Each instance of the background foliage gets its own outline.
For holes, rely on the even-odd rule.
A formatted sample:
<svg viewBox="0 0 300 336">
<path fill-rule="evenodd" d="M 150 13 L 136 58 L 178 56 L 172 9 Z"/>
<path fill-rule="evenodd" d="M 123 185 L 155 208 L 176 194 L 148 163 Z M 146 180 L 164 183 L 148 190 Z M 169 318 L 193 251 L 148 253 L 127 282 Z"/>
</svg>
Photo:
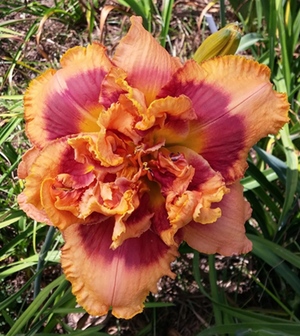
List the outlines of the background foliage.
<svg viewBox="0 0 300 336">
<path fill-rule="evenodd" d="M 298 0 L 249 0 L 211 1 L 199 0 L 194 2 L 166 0 L 162 2 L 149 0 L 89 1 L 42 1 L 0 0 L 0 106 L 1 110 L 0 155 L 0 331 L 8 336 L 23 335 L 52 335 L 60 333 L 82 336 L 91 335 L 183 335 L 287 336 L 300 334 L 300 243 L 299 239 L 300 229 L 299 195 L 300 191 L 298 157 L 300 142 L 299 108 L 300 104 L 300 60 L 299 56 L 300 4 Z M 59 58 L 69 47 L 83 45 L 99 39 L 107 44 L 109 54 L 113 53 L 116 43 L 128 29 L 128 16 L 134 13 L 143 17 L 143 24 L 173 56 L 179 56 L 183 62 L 191 57 L 201 42 L 209 33 L 202 14 L 208 11 L 213 14 L 219 28 L 230 22 L 239 21 L 243 36 L 238 52 L 269 66 L 272 71 L 271 79 L 276 90 L 289 94 L 291 124 L 285 126 L 278 136 L 262 139 L 251 151 L 248 158 L 249 168 L 242 182 L 245 188 L 245 196 L 252 205 L 253 213 L 251 220 L 246 224 L 247 234 L 253 243 L 253 251 L 245 256 L 226 258 L 198 253 L 186 245 L 181 245 L 181 256 L 173 267 L 179 275 L 175 281 L 164 279 L 159 283 L 160 294 L 148 297 L 145 312 L 130 321 L 118 320 L 109 315 L 103 318 L 93 318 L 77 305 L 69 284 L 62 274 L 59 264 L 59 251 L 63 243 L 60 233 L 42 223 L 33 222 L 18 208 L 16 197 L 24 187 L 16 175 L 16 169 L 26 149 L 30 146 L 24 132 L 22 97 L 30 80 L 50 67 L 59 68 Z"/>
</svg>

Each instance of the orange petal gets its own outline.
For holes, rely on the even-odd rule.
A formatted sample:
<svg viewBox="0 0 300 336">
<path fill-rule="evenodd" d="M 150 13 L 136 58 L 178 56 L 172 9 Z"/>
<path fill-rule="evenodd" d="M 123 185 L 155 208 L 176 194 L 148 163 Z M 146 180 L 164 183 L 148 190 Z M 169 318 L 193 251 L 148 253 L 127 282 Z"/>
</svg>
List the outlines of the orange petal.
<svg viewBox="0 0 300 336">
<path fill-rule="evenodd" d="M 168 275 L 174 279 L 175 275 L 170 270 L 170 264 L 178 255 L 177 249 L 173 247 L 169 248 L 161 241 L 159 237 L 149 230 L 139 237 L 126 240 L 120 247 L 115 250 L 110 249 L 112 233 L 115 219 L 111 218 L 101 224 L 89 225 L 75 225 L 63 231 L 66 243 L 62 250 L 62 266 L 67 278 L 72 284 L 74 294 L 77 298 L 78 303 L 86 309 L 92 315 L 105 315 L 112 305 L 112 314 L 119 318 L 130 318 L 143 311 L 143 302 L 150 291 L 156 293 L 157 289 L 156 283 L 162 276 Z"/>
<path fill-rule="evenodd" d="M 47 178 L 42 182 L 40 194 L 41 194 L 41 203 L 45 211 L 53 224 L 63 230 L 69 226 L 77 223 L 85 223 L 84 219 L 79 219 L 78 216 L 79 214 L 78 209 L 79 197 L 81 196 L 82 192 L 76 190 L 72 192 L 71 190 L 64 190 L 64 188 L 58 184 L 56 179 L 52 178 Z"/>
<path fill-rule="evenodd" d="M 165 151 L 167 155 L 163 155 L 162 152 L 159 153 L 157 162 L 154 162 L 157 167 L 153 166 L 152 173 L 154 180 L 160 183 L 161 187 L 161 192 L 164 197 L 167 197 L 170 192 L 174 193 L 175 195 L 182 194 L 188 187 L 193 178 L 195 170 L 192 166 L 189 165 L 184 155 L 179 152 L 176 154 Z"/>
<path fill-rule="evenodd" d="M 183 199 L 179 198 L 178 200 L 180 205 L 184 201 L 188 203 L 191 207 L 194 205 L 193 211 L 188 218 L 193 219 L 197 222 L 204 224 L 215 222 L 221 215 L 221 211 L 218 207 L 214 207 L 212 204 L 220 202 L 225 194 L 229 191 L 226 187 L 224 180 L 220 173 L 214 171 L 205 159 L 190 149 L 180 146 L 170 147 L 170 150 L 184 153 L 186 159 L 188 163 L 194 170 L 193 178 L 189 184 L 188 189 L 183 195 Z M 181 211 L 181 207 L 177 208 L 177 203 L 174 202 L 174 208 L 170 208 L 174 214 L 174 218 L 170 221 L 176 227 L 178 220 L 183 220 L 185 211 Z"/>
<path fill-rule="evenodd" d="M 155 214 L 153 218 L 154 222 L 154 226 L 164 242 L 168 245 L 174 244 L 174 236 L 178 230 L 186 225 L 193 220 L 205 224 L 215 222 L 221 215 L 221 209 L 212 205 L 221 201 L 223 197 L 229 190 L 226 188 L 225 183 L 220 173 L 215 172 L 209 165 L 207 161 L 198 154 L 187 148 L 180 146 L 175 146 L 168 149 L 173 152 L 169 157 L 164 156 L 160 154 L 158 157 L 158 169 L 151 166 L 152 174 L 153 179 L 161 185 L 161 191 L 162 197 L 157 195 L 157 191 L 153 188 L 152 193 L 152 198 L 155 198 L 155 202 L 152 201 L 153 206 L 152 210 Z M 167 211 L 167 220 L 162 218 Z M 156 218 L 160 214 L 159 220 Z"/>
<path fill-rule="evenodd" d="M 186 95 L 181 95 L 177 97 L 167 97 L 162 99 L 158 99 L 152 102 L 147 110 L 141 115 L 143 119 L 135 125 L 140 130 L 145 130 L 152 128 L 150 132 L 145 139 L 154 144 L 158 140 L 164 139 L 163 140 L 166 146 L 182 142 L 188 136 L 190 128 L 188 122 L 198 118 L 193 108 L 192 102 Z M 152 127 L 157 125 L 158 127 Z"/>
<path fill-rule="evenodd" d="M 137 88 L 145 94 L 147 105 L 148 105 L 153 101 L 160 90 L 171 78 L 173 74 L 181 65 L 178 59 L 171 57 L 167 51 L 162 47 L 159 44 L 150 33 L 145 30 L 142 25 L 142 18 L 133 16 L 131 18 L 132 25 L 128 33 L 121 41 L 116 50 L 113 61 L 116 65 L 124 70 L 127 74 L 128 83 L 133 87 Z"/>
<path fill-rule="evenodd" d="M 99 161 L 99 154 L 97 146 L 98 137 L 98 133 L 90 133 L 88 134 L 79 134 L 78 136 L 69 138 L 67 141 L 70 146 L 74 149 L 74 157 L 76 161 L 85 164 L 92 166 L 100 170 L 101 164 Z"/>
<path fill-rule="evenodd" d="M 30 169 L 30 174 L 26 179 L 26 186 L 24 192 L 27 198 L 28 208 L 22 207 L 32 218 L 36 218 L 29 213 L 30 207 L 38 208 L 43 214 L 44 212 L 53 224 L 63 230 L 68 226 L 77 223 L 88 223 L 92 222 L 96 219 L 105 218 L 104 215 L 98 214 L 84 218 L 80 217 L 79 207 L 82 196 L 86 189 L 94 180 L 94 175 L 90 170 L 90 165 L 76 162 L 74 158 L 74 150 L 67 142 L 68 138 L 63 138 L 52 142 L 42 150 Z"/>
<path fill-rule="evenodd" d="M 24 191 L 25 194 L 28 198 L 28 202 L 32 204 L 39 209 L 43 208 L 40 201 L 40 189 L 43 181 L 47 178 L 56 178 L 59 174 L 68 173 L 80 175 L 87 173 L 91 170 L 89 165 L 83 164 L 75 161 L 74 156 L 74 152 L 71 146 L 67 142 L 68 138 L 63 138 L 56 141 L 53 141 L 46 146 L 40 153 L 33 163 L 30 168 L 30 173 L 26 179 L 26 185 Z"/>
<path fill-rule="evenodd" d="M 246 160 L 249 149 L 260 139 L 271 133 L 275 135 L 288 119 L 287 115 L 289 107 L 285 94 L 281 94 L 274 91 L 269 80 L 270 74 L 269 68 L 256 62 L 236 56 L 224 56 L 204 62 L 200 65 L 193 61 L 186 62 L 183 68 L 179 69 L 172 79 L 160 93 L 157 97 L 165 97 L 169 95 L 177 97 L 183 94 L 190 97 L 199 120 L 190 122 L 190 132 L 188 138 L 182 141 L 181 144 L 192 149 L 204 157 L 215 171 L 219 171 L 229 184 L 242 177 L 247 167 Z"/>
<path fill-rule="evenodd" d="M 113 67 L 108 73 L 105 77 L 102 83 L 99 101 L 103 105 L 105 109 L 108 109 L 112 104 L 117 102 L 119 99 L 120 95 L 128 92 L 127 86 L 123 85 L 127 76 L 126 71 L 125 73 L 122 69 L 115 67 Z"/>
<path fill-rule="evenodd" d="M 180 146 L 176 146 L 169 149 L 180 151 L 184 154 L 188 163 L 196 169 L 192 180 L 189 186 L 189 190 L 193 191 L 198 203 L 193 214 L 193 220 L 202 224 L 213 223 L 221 216 L 221 212 L 220 208 L 212 205 L 221 201 L 224 195 L 230 191 L 226 187 L 225 182 L 222 176 L 219 172 L 215 172 L 210 166 L 208 162 L 200 155 L 190 149 Z"/>
<path fill-rule="evenodd" d="M 133 115 L 137 115 L 136 110 L 141 111 L 146 109 L 146 103 L 144 94 L 137 88 L 131 87 L 126 80 L 127 76 L 126 72 L 119 68 L 112 68 L 108 74 L 104 78 L 101 88 L 100 98 L 100 102 L 104 107 L 106 109 L 110 108 L 113 104 L 118 102 L 122 103 L 123 107 L 129 111 Z M 128 99 L 132 103 L 128 105 Z M 133 106 L 133 111 L 131 110 Z"/>
<path fill-rule="evenodd" d="M 24 179 L 29 175 L 30 171 L 30 169 L 33 163 L 38 156 L 40 152 L 36 147 L 34 147 L 30 149 L 22 156 L 22 160 L 18 167 L 18 173 L 17 171 L 18 176 L 20 179 Z"/>
<path fill-rule="evenodd" d="M 100 96 L 100 103 L 103 104 L 104 108 L 110 110 L 114 111 L 117 107 L 119 111 L 118 116 L 120 117 L 125 113 L 131 115 L 131 118 L 136 118 L 143 114 L 147 109 L 145 97 L 143 93 L 138 88 L 134 88 L 130 86 L 126 80 L 127 75 L 122 69 L 118 68 L 112 68 L 110 72 L 106 76 L 102 84 Z M 105 113 L 101 113 L 98 122 L 100 125 L 104 125 L 101 121 L 101 117 L 105 116 L 106 112 Z M 121 104 L 119 108 L 117 106 L 117 102 Z"/>
<path fill-rule="evenodd" d="M 41 151 L 39 155 L 29 169 L 30 173 L 27 177 L 25 186 L 24 193 L 28 198 L 28 202 L 30 203 L 39 209 L 42 209 L 40 194 L 41 185 L 45 178 L 55 178 L 59 174 L 64 172 L 60 168 L 60 163 L 67 153 L 67 149 L 63 140 L 59 140 L 49 144 L 45 149 Z M 55 155 L 52 154 L 55 153 Z"/>
<path fill-rule="evenodd" d="M 136 128 L 142 130 L 146 130 L 152 127 L 157 124 L 162 128 L 168 119 L 178 120 L 178 119 L 187 121 L 188 120 L 192 120 L 197 118 L 193 108 L 191 100 L 187 96 L 182 95 L 178 97 L 167 97 L 163 99 L 159 99 L 152 102 L 143 116 L 142 114 L 143 119 L 136 124 Z"/>
<path fill-rule="evenodd" d="M 151 219 L 153 216 L 148 209 L 149 195 L 147 192 L 142 198 L 139 205 L 124 223 L 124 230 L 118 232 L 116 229 L 116 223 L 115 225 L 113 235 L 113 243 L 110 245 L 113 250 L 122 245 L 122 244 L 126 239 L 139 237 L 150 228 L 151 224 Z"/>
<path fill-rule="evenodd" d="M 99 97 L 101 86 L 103 79 L 112 66 L 111 62 L 105 54 L 105 47 L 95 43 L 87 48 L 77 47 L 69 50 L 63 57 L 61 62 L 63 69 L 57 71 L 49 70 L 41 76 L 32 81 L 24 97 L 26 128 L 26 132 L 31 142 L 39 148 L 43 148 L 47 142 L 67 135 L 76 134 L 82 132 L 89 132 L 98 131 L 99 127 L 97 121 L 102 106 L 99 102 Z"/>
<path fill-rule="evenodd" d="M 138 117 L 138 113 L 134 114 L 134 109 L 129 110 L 125 108 L 122 104 L 115 104 L 114 102 L 108 110 L 100 114 L 98 121 L 98 123 L 101 127 L 101 133 L 105 133 L 105 130 L 112 130 L 119 134 L 124 135 L 122 139 L 136 143 L 137 143 L 142 139 L 137 133 L 135 129 L 135 125 Z"/>
<path fill-rule="evenodd" d="M 30 168 L 30 173 L 27 177 L 24 192 L 27 198 L 27 203 L 40 210 L 44 210 L 52 223 L 61 229 L 66 227 L 75 223 L 87 223 L 93 221 L 95 218 L 77 218 L 79 215 L 79 200 L 89 184 L 93 183 L 94 177 L 91 171 L 91 165 L 82 163 L 76 161 L 74 151 L 72 147 L 67 142 L 69 138 L 67 137 L 52 142 L 42 150 Z"/>
<path fill-rule="evenodd" d="M 44 209 L 40 210 L 36 208 L 36 207 L 29 203 L 27 203 L 27 196 L 23 193 L 22 193 L 18 195 L 17 200 L 20 207 L 27 215 L 29 217 L 37 221 L 38 222 L 45 223 L 49 225 L 53 225 L 47 214 Z"/>
<path fill-rule="evenodd" d="M 236 255 L 249 252 L 252 247 L 252 243 L 246 238 L 244 225 L 245 221 L 249 219 L 251 215 L 251 209 L 249 203 L 244 200 L 243 195 L 243 188 L 238 181 L 230 186 L 230 193 L 224 196 L 221 202 L 216 204 L 222 211 L 222 216 L 214 223 L 203 225 L 199 223 L 192 222 L 183 228 L 184 240 L 193 248 L 201 252 L 209 254 L 219 253 L 226 256 Z"/>
<path fill-rule="evenodd" d="M 120 166 L 124 161 L 124 157 L 126 154 L 126 147 L 124 142 L 120 139 L 116 133 L 108 131 L 109 132 L 99 133 L 97 144 L 97 155 L 99 160 L 103 166 L 107 167 L 116 166 Z"/>
</svg>

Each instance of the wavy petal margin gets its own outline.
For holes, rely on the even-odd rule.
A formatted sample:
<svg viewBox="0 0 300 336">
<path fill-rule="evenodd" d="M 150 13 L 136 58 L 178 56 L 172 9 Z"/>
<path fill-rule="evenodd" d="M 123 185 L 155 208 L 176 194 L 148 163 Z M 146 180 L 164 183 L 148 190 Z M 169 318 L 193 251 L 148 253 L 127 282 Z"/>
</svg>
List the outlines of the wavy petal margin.
<svg viewBox="0 0 300 336">
<path fill-rule="evenodd" d="M 49 143 L 43 150 L 38 153 L 35 149 L 23 158 L 23 164 L 20 169 L 20 174 L 24 176 L 28 174 L 24 191 L 26 198 L 26 202 L 31 204 L 35 208 L 46 213 L 50 221 L 56 226 L 63 230 L 68 226 L 77 223 L 89 222 L 91 220 L 86 220 L 78 218 L 78 201 L 84 191 L 84 187 L 92 182 L 94 178 L 90 172 L 93 167 L 89 164 L 77 162 L 75 159 L 75 154 L 74 150 L 68 143 L 69 136 Z M 22 208 L 30 217 L 34 208 L 24 205 L 24 197 L 21 201 Z M 33 161 L 30 169 L 26 166 Z"/>
<path fill-rule="evenodd" d="M 156 234 L 148 230 L 138 238 L 127 239 L 122 245 L 115 250 L 110 249 L 114 224 L 114 217 L 100 224 L 90 225 L 75 225 L 66 229 L 63 233 L 66 243 L 62 250 L 61 263 L 67 278 L 72 284 L 73 292 L 76 296 L 79 304 L 85 308 L 92 315 L 105 315 L 112 305 L 112 314 L 118 318 L 130 318 L 143 311 L 143 302 L 150 291 L 156 293 L 158 280 L 165 275 L 175 278 L 175 274 L 170 271 L 170 264 L 179 255 L 176 247 L 167 247 Z"/>
<path fill-rule="evenodd" d="M 201 252 L 209 254 L 219 253 L 226 256 L 236 255 L 249 252 L 252 248 L 252 244 L 245 235 L 245 229 L 244 224 L 250 217 L 252 211 L 248 202 L 243 199 L 243 188 L 239 181 L 230 186 L 230 193 L 224 196 L 221 202 L 215 204 L 222 210 L 222 216 L 214 223 L 204 225 L 194 222 L 192 222 L 183 228 L 184 240 L 193 248 Z"/>
<path fill-rule="evenodd" d="M 247 167 L 246 159 L 250 148 L 259 140 L 271 133 L 276 134 L 283 125 L 289 121 L 288 116 L 289 105 L 285 95 L 274 91 L 270 82 L 270 71 L 268 67 L 253 61 L 237 56 L 223 56 L 204 62 L 200 65 L 192 60 L 186 62 L 182 68 L 178 70 L 171 80 L 161 91 L 158 96 L 162 98 L 168 96 L 178 97 L 183 94 L 189 97 L 199 120 L 190 122 L 190 131 L 188 136 L 181 144 L 201 154 L 210 164 L 215 171 L 219 171 L 228 183 L 232 183 L 242 177 Z"/>
<path fill-rule="evenodd" d="M 106 55 L 104 46 L 95 43 L 86 48 L 80 47 L 76 47 L 71 49 L 62 57 L 61 62 L 63 69 L 56 71 L 52 69 L 46 71 L 43 75 L 32 81 L 25 95 L 24 100 L 26 127 L 26 133 L 32 143 L 41 150 L 49 141 L 69 135 L 76 134 L 82 132 L 90 132 L 97 131 L 101 128 L 97 124 L 98 116 L 102 109 L 102 105 L 99 102 L 99 98 L 102 82 L 105 76 L 112 67 L 112 63 Z"/>
</svg>

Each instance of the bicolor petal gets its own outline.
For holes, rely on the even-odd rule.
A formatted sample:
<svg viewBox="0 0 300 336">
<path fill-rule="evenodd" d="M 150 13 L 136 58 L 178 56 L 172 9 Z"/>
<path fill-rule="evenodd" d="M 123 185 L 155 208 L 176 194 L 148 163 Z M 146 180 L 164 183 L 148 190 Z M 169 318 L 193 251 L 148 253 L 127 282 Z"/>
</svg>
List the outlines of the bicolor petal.
<svg viewBox="0 0 300 336">
<path fill-rule="evenodd" d="M 174 278 L 175 274 L 170 271 L 170 264 L 178 255 L 177 249 L 173 247 L 167 247 L 156 234 L 148 230 L 138 238 L 127 239 L 121 246 L 114 250 L 110 249 L 114 223 L 113 217 L 102 223 L 93 225 L 74 225 L 63 232 L 66 243 L 62 250 L 61 263 L 67 278 L 72 284 L 72 290 L 78 301 L 90 314 L 97 315 L 106 314 L 111 306 L 113 315 L 128 319 L 143 311 L 143 303 L 149 292 L 157 293 L 157 282 L 164 274 Z"/>
<path fill-rule="evenodd" d="M 106 130 L 113 130 L 123 135 L 124 140 L 131 141 L 136 144 L 143 139 L 139 136 L 135 129 L 136 124 L 139 116 L 137 109 L 134 108 L 134 106 L 130 106 L 130 109 L 126 108 L 123 104 L 118 103 L 114 103 L 108 110 L 100 114 L 98 119 L 98 123 L 101 127 L 101 133 L 104 134 Z"/>
<path fill-rule="evenodd" d="M 223 197 L 229 190 L 226 186 L 223 178 L 220 173 L 214 171 L 205 159 L 195 152 L 187 148 L 180 146 L 175 146 L 168 149 L 173 152 L 167 156 L 159 153 L 156 168 L 152 162 L 151 169 L 151 175 L 154 181 L 160 183 L 160 192 L 165 198 L 159 197 L 159 193 L 156 191 L 155 201 L 149 203 L 155 208 L 152 210 L 155 214 L 153 218 L 156 230 L 167 245 L 175 244 L 174 237 L 178 230 L 193 221 L 203 224 L 214 223 L 221 215 L 221 209 L 213 205 L 219 203 Z M 160 214 L 159 220 L 156 218 Z"/>
<path fill-rule="evenodd" d="M 141 236 L 145 232 L 150 229 L 152 223 L 151 222 L 153 215 L 148 209 L 149 195 L 147 192 L 142 197 L 137 207 L 122 224 L 121 228 L 116 228 L 116 222 L 115 224 L 113 234 L 113 242 L 109 248 L 115 249 L 122 245 L 125 240 L 129 238 L 137 238 Z"/>
<path fill-rule="evenodd" d="M 89 173 L 93 167 L 88 164 L 83 164 L 75 160 L 73 148 L 69 145 L 67 141 L 70 138 L 66 137 L 52 142 L 41 151 L 33 163 L 30 169 L 30 173 L 26 179 L 26 186 L 24 192 L 28 198 L 28 202 L 40 209 L 42 208 L 40 197 L 40 189 L 43 181 L 47 178 L 55 178 L 60 174 L 66 174 L 81 175 Z"/>
<path fill-rule="evenodd" d="M 63 57 L 61 61 L 63 68 L 57 71 L 51 69 L 41 76 L 32 81 L 25 95 L 24 100 L 26 127 L 26 132 L 31 142 L 40 149 L 44 147 L 49 141 L 69 135 L 76 134 L 82 132 L 89 132 L 98 131 L 99 127 L 97 121 L 102 106 L 99 102 L 99 96 L 103 79 L 107 73 L 112 68 L 112 64 L 105 53 L 105 47 L 95 43 L 87 48 L 77 47 L 69 50 Z"/>
<path fill-rule="evenodd" d="M 166 50 L 154 39 L 152 35 L 143 28 L 141 18 L 132 16 L 131 21 L 132 25 L 128 33 L 120 42 L 116 50 L 113 60 L 114 64 L 123 69 L 127 74 L 127 79 L 130 86 L 137 88 L 145 94 L 147 105 L 151 103 L 164 85 L 168 82 L 175 71 L 182 66 L 179 60 L 170 56 Z"/>
<path fill-rule="evenodd" d="M 67 227 L 74 224 L 79 223 L 84 223 L 84 219 L 78 217 L 79 213 L 78 209 L 79 205 L 79 199 L 84 191 L 76 190 L 74 191 L 68 188 L 66 188 L 54 178 L 46 178 L 42 183 L 40 192 L 41 202 L 42 207 L 45 211 L 53 224 L 63 230 Z"/>
<path fill-rule="evenodd" d="M 95 214 L 88 218 L 82 217 L 79 211 L 80 207 L 81 199 L 87 188 L 94 183 L 95 176 L 92 171 L 93 167 L 90 163 L 82 163 L 75 160 L 75 154 L 74 149 L 68 144 L 69 136 L 55 141 L 53 141 L 41 151 L 40 151 L 30 167 L 29 174 L 26 178 L 26 183 L 24 193 L 26 199 L 21 200 L 22 209 L 29 215 L 36 209 L 41 212 L 41 217 L 45 213 L 51 223 L 63 230 L 68 226 L 77 223 L 89 223 L 104 216 L 100 214 Z M 30 156 L 25 157 L 24 166 L 29 159 Z M 34 208 L 30 208 L 29 205 L 25 206 L 26 202 Z"/>
<path fill-rule="evenodd" d="M 201 154 L 210 164 L 213 169 L 220 172 L 228 184 L 242 177 L 247 167 L 246 160 L 249 149 L 260 139 L 271 133 L 276 134 L 281 127 L 289 120 L 287 116 L 289 105 L 286 99 L 286 95 L 275 92 L 269 80 L 270 74 L 269 68 L 256 62 L 235 56 L 224 56 L 207 61 L 199 65 L 194 61 L 189 61 L 175 74 L 170 82 L 162 90 L 157 97 L 173 96 L 177 97 L 183 94 L 187 96 L 192 100 L 194 109 L 197 115 L 197 121 L 190 121 L 190 129 L 189 136 L 181 144 Z"/>
<path fill-rule="evenodd" d="M 236 255 L 249 252 L 252 248 L 252 244 L 245 235 L 245 229 L 244 225 L 245 221 L 249 219 L 251 215 L 251 209 L 249 203 L 243 199 L 243 188 L 238 181 L 230 186 L 230 193 L 224 196 L 221 202 L 214 205 L 222 210 L 222 216 L 213 223 L 204 225 L 193 221 L 182 229 L 183 233 L 184 239 L 191 247 L 201 252 L 209 254 L 219 253 L 226 256 Z"/>
</svg>

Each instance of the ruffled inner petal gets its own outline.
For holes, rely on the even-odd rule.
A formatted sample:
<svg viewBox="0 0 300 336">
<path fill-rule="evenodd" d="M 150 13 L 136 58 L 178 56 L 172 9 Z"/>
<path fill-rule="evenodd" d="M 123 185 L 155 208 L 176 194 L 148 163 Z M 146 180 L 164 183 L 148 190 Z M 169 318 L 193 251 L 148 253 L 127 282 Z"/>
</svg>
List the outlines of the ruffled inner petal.
<svg viewBox="0 0 300 336">
<path fill-rule="evenodd" d="M 117 222 L 115 225 L 112 240 L 113 238 L 113 242 L 111 245 L 112 250 L 122 245 L 122 244 L 126 239 L 139 237 L 150 228 L 153 215 L 148 209 L 149 195 L 148 193 L 145 193 L 141 199 L 139 205 L 129 216 L 123 224 L 123 226 L 120 231 L 120 227 L 116 227 Z"/>
<path fill-rule="evenodd" d="M 175 98 L 171 97 L 167 97 L 163 99 L 159 99 L 152 102 L 148 108 L 142 116 L 142 120 L 136 124 L 136 128 L 141 130 L 145 130 L 149 129 L 155 125 L 157 125 L 161 128 L 163 128 L 167 118 L 172 121 L 180 119 L 186 121 L 196 119 L 197 117 L 194 111 L 191 100 L 187 97 L 183 95 Z"/>
<path fill-rule="evenodd" d="M 230 186 L 230 193 L 224 196 L 221 202 L 214 205 L 215 207 L 219 207 L 222 212 L 222 216 L 214 223 L 204 225 L 200 223 L 192 222 L 183 228 L 184 240 L 192 247 L 201 252 L 209 254 L 219 253 L 226 256 L 236 255 L 249 252 L 252 248 L 252 244 L 245 235 L 245 229 L 244 225 L 245 221 L 249 219 L 251 215 L 251 209 L 249 203 L 244 200 L 243 195 L 243 188 L 238 181 Z"/>
<path fill-rule="evenodd" d="M 30 173 L 26 179 L 26 186 L 24 192 L 28 198 L 28 202 L 40 209 L 42 207 L 40 199 L 40 189 L 43 181 L 47 178 L 55 178 L 60 174 L 83 175 L 89 173 L 93 167 L 88 164 L 84 164 L 76 161 L 74 155 L 74 151 L 71 146 L 67 143 L 69 136 L 52 142 L 43 149 L 33 163 L 30 169 Z"/>
<path fill-rule="evenodd" d="M 149 162 L 150 172 L 148 172 L 148 177 L 160 185 L 159 192 L 155 184 L 151 188 L 151 193 L 155 195 L 156 201 L 150 202 L 152 210 L 155 214 L 153 218 L 155 229 L 167 245 L 175 244 L 174 237 L 178 230 L 186 225 L 193 220 L 200 223 L 205 224 L 214 222 L 221 217 L 221 209 L 212 205 L 221 201 L 224 195 L 230 191 L 225 187 L 225 182 L 221 174 L 214 171 L 205 159 L 190 149 L 180 146 L 169 147 L 169 151 L 164 149 L 159 152 L 157 160 L 153 160 Z"/>
<path fill-rule="evenodd" d="M 45 210 L 51 221 L 54 225 L 59 227 L 62 230 L 71 225 L 78 223 L 83 223 L 84 219 L 78 219 L 79 212 L 78 211 L 79 202 L 79 198 L 82 192 L 64 188 L 64 186 L 55 179 L 51 178 L 46 178 L 43 182 L 41 186 L 41 203 L 44 210 Z"/>
<path fill-rule="evenodd" d="M 138 113 L 135 108 L 130 106 L 130 109 L 127 109 L 123 104 L 114 104 L 106 111 L 100 114 L 98 122 L 101 127 L 101 133 L 105 133 L 105 130 L 110 130 L 115 132 L 122 136 L 125 141 L 131 141 L 137 144 L 142 139 L 135 130 L 135 126 L 138 118 Z"/>
</svg>

